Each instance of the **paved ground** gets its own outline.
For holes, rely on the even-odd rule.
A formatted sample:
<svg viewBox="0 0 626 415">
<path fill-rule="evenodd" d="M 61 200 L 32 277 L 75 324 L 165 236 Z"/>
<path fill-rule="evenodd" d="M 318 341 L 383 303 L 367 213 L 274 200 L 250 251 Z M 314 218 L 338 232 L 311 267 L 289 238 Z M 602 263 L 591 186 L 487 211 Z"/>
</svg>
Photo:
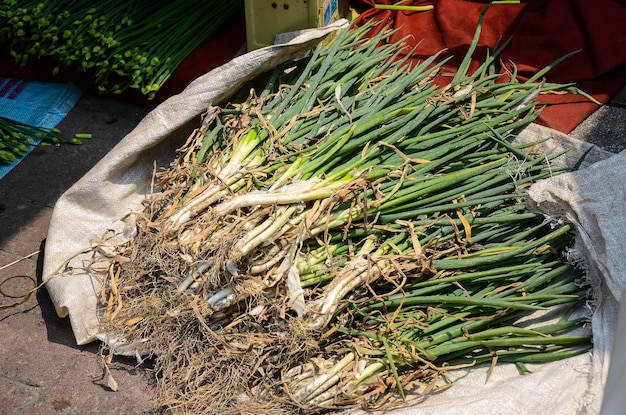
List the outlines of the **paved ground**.
<svg viewBox="0 0 626 415">
<path fill-rule="evenodd" d="M 0 414 L 30 415 L 45 414 L 138 414 L 150 411 L 153 388 L 145 367 L 136 367 L 133 360 L 117 360 L 113 367 L 113 374 L 119 384 L 119 392 L 110 392 L 102 380 L 102 370 L 98 358 L 98 344 L 76 347 L 68 319 L 58 319 L 46 290 L 40 289 L 21 305 L 0 311 Z M 87 171 L 141 120 L 149 109 L 86 94 L 59 127 L 65 134 L 71 135 L 78 132 L 91 132 L 94 138 L 80 146 L 67 146 L 37 149 L 4 178 L 0 182 L 0 267 L 31 255 L 17 264 L 0 269 L 0 305 L 6 305 L 17 300 L 41 279 L 42 257 L 50 215 L 57 198 Z M 614 153 L 626 149 L 626 91 L 596 113 L 571 134 L 577 138 L 595 143 Z"/>
<path fill-rule="evenodd" d="M 21 305 L 0 312 L 0 414 L 30 415 L 45 414 L 137 414 L 149 411 L 152 388 L 143 368 L 135 368 L 135 361 L 116 361 L 113 374 L 120 386 L 118 393 L 108 391 L 102 379 L 102 370 L 98 357 L 98 344 L 76 346 L 68 319 L 58 318 L 46 290 L 40 289 Z M 37 149 L 0 181 L 0 267 L 34 253 L 30 258 L 0 271 L 0 304 L 5 305 L 14 302 L 41 280 L 42 254 L 52 209 L 58 197 L 85 173 L 144 117 L 148 109 L 105 98 L 85 95 L 62 123 L 58 126 L 64 134 L 71 136 L 78 132 L 91 132 L 94 138 L 79 146 L 66 146 Z"/>
</svg>

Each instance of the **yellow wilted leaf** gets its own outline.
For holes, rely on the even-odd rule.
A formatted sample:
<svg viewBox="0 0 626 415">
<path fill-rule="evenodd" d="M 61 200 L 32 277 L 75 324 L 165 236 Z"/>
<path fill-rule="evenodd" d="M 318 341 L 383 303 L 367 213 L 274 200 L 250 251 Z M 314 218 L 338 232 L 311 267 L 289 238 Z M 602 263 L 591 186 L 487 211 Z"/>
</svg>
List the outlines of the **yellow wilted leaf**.
<svg viewBox="0 0 626 415">
<path fill-rule="evenodd" d="M 144 316 L 140 316 L 129 319 L 125 322 L 125 326 L 131 326 L 137 323 L 142 320 L 143 320 Z"/>
</svg>

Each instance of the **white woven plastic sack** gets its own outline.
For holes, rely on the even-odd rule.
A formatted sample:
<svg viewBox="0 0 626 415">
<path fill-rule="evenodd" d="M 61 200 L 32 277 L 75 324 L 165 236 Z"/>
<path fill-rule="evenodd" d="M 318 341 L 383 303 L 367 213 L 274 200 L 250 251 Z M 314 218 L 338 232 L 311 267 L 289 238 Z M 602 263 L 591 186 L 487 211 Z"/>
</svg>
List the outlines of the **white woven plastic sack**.
<svg viewBox="0 0 626 415">
<path fill-rule="evenodd" d="M 626 409 L 625 383 L 626 355 L 626 309 L 622 301 L 626 278 L 626 150 L 620 153 L 576 172 L 556 176 L 538 183 L 531 187 L 530 196 L 539 209 L 554 217 L 562 217 L 576 226 L 577 234 L 575 249 L 583 261 L 595 290 L 592 324 L 594 345 L 593 354 L 593 371 L 589 380 L 591 397 L 596 399 L 602 395 L 606 383 L 606 390 L 602 415 L 623 414 Z M 598 408 L 594 405 L 592 413 L 597 413 Z"/>
<path fill-rule="evenodd" d="M 577 248 L 589 267 L 589 274 L 597 286 L 593 317 L 594 351 L 574 358 L 549 364 L 532 366 L 533 374 L 520 375 L 514 365 L 499 365 L 486 384 L 487 366 L 451 373 L 455 385 L 450 389 L 391 412 L 395 414 L 599 414 L 607 372 L 621 289 L 624 285 L 624 242 L 619 237 L 626 230 L 624 181 L 626 165 L 624 154 L 607 159 L 607 153 L 593 147 L 586 162 L 598 162 L 576 173 L 560 176 L 534 186 L 530 191 L 538 207 L 547 208 L 552 216 L 564 217 L 576 224 L 580 235 Z M 222 103 L 247 80 L 279 64 L 297 56 L 320 40 L 321 36 L 347 24 L 344 20 L 329 27 L 305 32 L 285 44 L 264 48 L 239 57 L 192 82 L 182 93 L 167 100 L 150 113 L 104 158 L 60 198 L 54 209 L 46 244 L 44 276 L 52 275 L 69 263 L 71 272 L 48 279 L 46 285 L 59 317 L 69 317 L 78 344 L 86 344 L 99 338 L 96 310 L 98 287 L 85 268 L 90 256 L 79 252 L 90 246 L 90 240 L 99 240 L 107 229 L 123 230 L 121 217 L 141 207 L 141 201 L 148 195 L 154 167 L 166 167 L 173 160 L 175 151 L 199 123 L 201 114 L 210 106 Z M 547 145 L 572 149 L 568 156 L 560 158 L 562 163 L 572 164 L 590 147 L 560 133 L 534 125 L 525 130 L 519 139 L 532 142 L 547 136 L 555 136 Z"/>
</svg>

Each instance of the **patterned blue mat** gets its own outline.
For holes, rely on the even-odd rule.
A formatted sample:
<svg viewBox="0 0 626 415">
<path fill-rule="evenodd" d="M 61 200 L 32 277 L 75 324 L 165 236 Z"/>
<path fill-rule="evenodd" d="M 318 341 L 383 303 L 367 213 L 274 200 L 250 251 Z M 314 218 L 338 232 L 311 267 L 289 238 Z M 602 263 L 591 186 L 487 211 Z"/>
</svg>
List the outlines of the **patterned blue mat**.
<svg viewBox="0 0 626 415">
<path fill-rule="evenodd" d="M 52 83 L 21 79 L 0 77 L 0 116 L 31 125 L 46 128 L 54 128 L 64 118 L 80 99 L 82 92 L 75 84 Z M 20 157 L 10 164 L 0 164 L 0 180 L 25 157 Z"/>
</svg>

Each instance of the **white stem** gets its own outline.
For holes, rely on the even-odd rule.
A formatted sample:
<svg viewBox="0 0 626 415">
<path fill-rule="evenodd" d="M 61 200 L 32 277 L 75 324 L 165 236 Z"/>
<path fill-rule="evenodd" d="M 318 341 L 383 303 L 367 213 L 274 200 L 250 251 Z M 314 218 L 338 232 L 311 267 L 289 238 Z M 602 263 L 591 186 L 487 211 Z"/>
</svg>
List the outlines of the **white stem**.
<svg viewBox="0 0 626 415">
<path fill-rule="evenodd" d="M 168 218 L 163 229 L 170 229 L 175 228 L 194 217 L 209 206 L 239 189 L 246 183 L 242 178 L 243 174 L 239 173 L 222 180 L 229 188 L 225 190 L 222 182 L 211 185 L 199 194 L 190 200 Z"/>
<path fill-rule="evenodd" d="M 234 299 L 234 290 L 230 287 L 226 287 L 216 293 L 207 300 L 210 306 L 216 311 L 221 309 L 231 304 Z"/>
<path fill-rule="evenodd" d="M 241 238 L 234 249 L 236 250 L 238 249 L 240 250 L 254 239 L 271 227 L 277 217 L 280 218 L 285 212 L 286 208 L 280 208 L 268 219 L 263 220 L 263 222 L 259 223 L 251 229 L 248 232 L 245 236 Z"/>
<path fill-rule="evenodd" d="M 380 362 L 374 362 L 355 374 L 353 379 L 349 380 L 348 383 L 341 387 L 339 392 L 337 389 L 333 390 L 329 390 L 308 401 L 307 404 L 317 406 L 323 406 L 326 404 L 332 404 L 332 402 L 336 400 L 338 393 L 341 392 L 348 396 L 354 397 L 367 391 L 368 387 L 364 384 L 368 379 L 376 381 L 376 378 L 371 378 L 385 368 L 384 364 Z"/>
<path fill-rule="evenodd" d="M 265 262 L 257 262 L 252 265 L 249 270 L 250 274 L 254 275 L 262 273 L 268 270 L 282 260 L 289 251 L 290 249 L 287 247 L 280 248 L 276 247 L 276 249 L 274 249 L 267 254 L 272 257 L 268 261 L 264 256 L 263 261 Z"/>
<path fill-rule="evenodd" d="M 244 256 L 251 252 L 255 248 L 275 235 L 288 222 L 292 214 L 297 210 L 297 206 L 290 206 L 289 208 L 283 209 L 279 212 L 279 216 L 272 218 L 266 220 L 264 224 L 262 224 L 263 230 L 260 232 L 250 232 L 254 234 L 252 238 L 247 237 L 241 240 L 233 247 L 233 251 Z M 284 233 L 285 229 L 281 234 Z"/>
<path fill-rule="evenodd" d="M 215 207 L 215 211 L 218 216 L 223 216 L 243 207 L 298 204 L 302 202 L 323 199 L 332 196 L 334 189 L 329 187 L 318 189 L 312 189 L 319 181 L 312 179 L 310 180 L 296 182 L 285 186 L 275 191 L 251 191 L 237 196 L 223 202 Z"/>
<path fill-rule="evenodd" d="M 342 299 L 351 292 L 380 275 L 380 270 L 378 266 L 372 266 L 368 257 L 375 246 L 372 239 L 365 240 L 365 242 L 358 255 L 351 260 L 344 266 L 336 277 L 325 287 L 324 292 L 315 303 L 311 303 L 306 313 L 309 317 L 307 323 L 312 330 L 320 330 L 327 325 L 334 314 Z"/>
<path fill-rule="evenodd" d="M 349 352 L 336 364 L 327 372 L 320 375 L 304 387 L 295 391 L 294 395 L 300 402 L 305 403 L 314 397 L 325 391 L 339 380 L 338 374 L 347 366 L 354 361 L 356 355 L 352 352 Z"/>
<path fill-rule="evenodd" d="M 325 314 L 331 312 L 345 295 L 368 280 L 369 273 L 368 272 L 371 267 L 368 258 L 369 254 L 374 248 L 374 241 L 368 238 L 365 242 L 358 255 L 346 264 L 338 276 L 334 278 L 332 282 L 325 288 L 325 294 L 321 296 L 324 300 L 320 313 Z"/>
<path fill-rule="evenodd" d="M 199 264 L 196 269 L 192 272 L 178 285 L 177 290 L 179 293 L 185 290 L 202 274 L 207 271 L 209 267 L 213 265 L 213 261 L 206 261 Z"/>
</svg>

